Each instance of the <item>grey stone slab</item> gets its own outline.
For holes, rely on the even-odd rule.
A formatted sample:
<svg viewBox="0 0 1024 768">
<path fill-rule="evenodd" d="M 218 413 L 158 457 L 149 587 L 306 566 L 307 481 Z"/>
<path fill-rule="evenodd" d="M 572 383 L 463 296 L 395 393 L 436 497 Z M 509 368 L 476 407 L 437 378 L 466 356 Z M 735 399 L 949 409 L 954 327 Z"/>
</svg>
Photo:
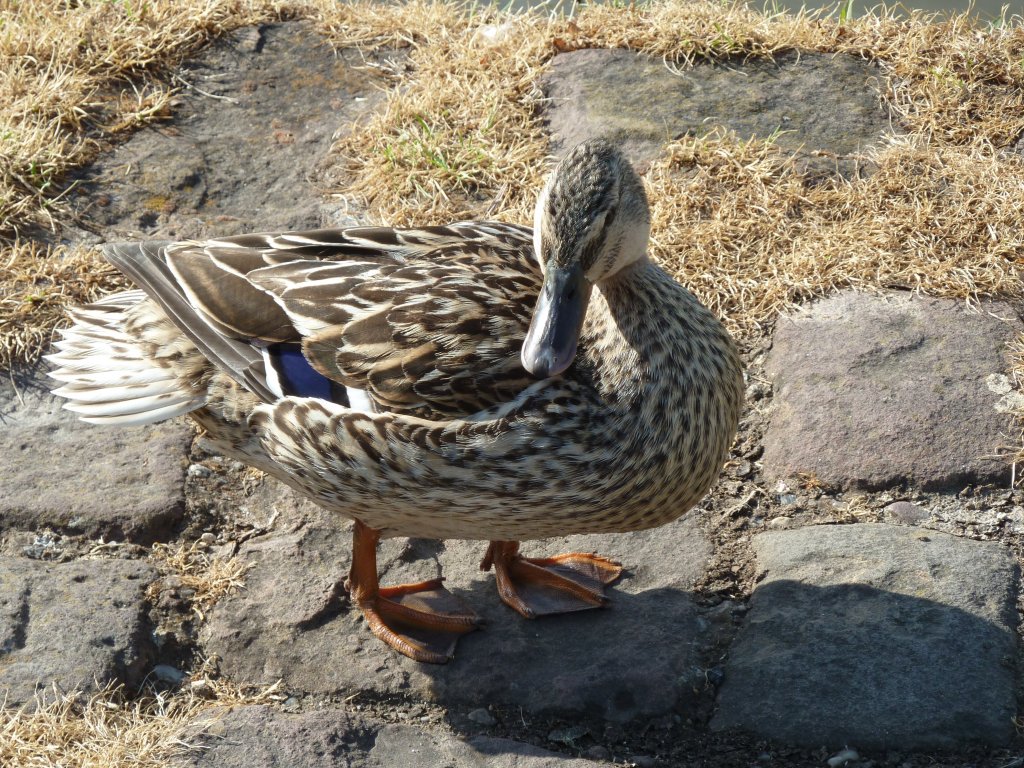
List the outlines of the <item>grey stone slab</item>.
<svg viewBox="0 0 1024 768">
<path fill-rule="evenodd" d="M 1003 395 L 991 378 L 1007 370 L 1006 346 L 1024 330 L 1018 315 L 1005 303 L 983 303 L 978 310 L 969 310 L 959 301 L 923 297 L 901 292 L 874 295 L 844 292 L 778 319 L 766 369 L 774 384 L 773 410 L 764 441 L 763 471 L 771 482 L 807 473 L 826 486 L 875 490 L 906 484 L 925 489 L 959 489 L 968 483 L 1010 483 L 1010 463 L 998 455 L 1013 432 L 1012 417 L 1001 404 Z"/>
<path fill-rule="evenodd" d="M 379 69 L 367 68 L 365 55 L 354 51 L 335 52 L 308 22 L 290 22 L 236 31 L 185 63 L 175 77 L 183 89 L 169 120 L 139 130 L 131 139 L 79 175 L 69 200 L 92 228 L 103 232 L 106 238 L 168 237 L 178 239 L 259 231 L 312 228 L 320 225 L 322 188 L 313 179 L 325 171 L 322 167 L 334 136 L 382 101 L 385 81 Z"/>
<path fill-rule="evenodd" d="M 1016 577 L 1013 557 L 1001 544 L 967 540 L 945 534 L 883 523 L 845 526 L 825 526 L 759 534 L 753 543 L 762 579 L 755 590 L 746 622 L 731 648 L 712 728 L 740 729 L 784 743 L 811 747 L 918 750 L 963 748 L 971 744 L 1004 745 L 1014 736 L 1016 640 Z"/>
<path fill-rule="evenodd" d="M 383 724 L 350 712 L 335 710 L 320 710 L 297 714 L 289 714 L 267 706 L 239 706 L 224 712 L 207 714 L 196 723 L 198 749 L 178 763 L 196 768 L 315 768 L 513 768 L 584 768 L 600 765 L 594 762 L 564 757 L 532 746 L 508 740 L 482 737 L 464 739 L 439 727 L 426 729 L 405 725 Z"/>
<path fill-rule="evenodd" d="M 386 647 L 370 634 L 358 611 L 329 602 L 331 587 L 349 568 L 350 539 L 347 526 L 312 522 L 298 529 L 251 541 L 239 553 L 255 566 L 247 574 L 247 589 L 218 603 L 202 638 L 205 651 L 221 657 L 221 670 L 237 682 L 262 683 L 283 679 L 288 689 L 320 693 L 366 690 L 384 694 L 403 693 L 467 710 L 492 704 L 520 707 L 531 713 L 557 713 L 622 721 L 663 714 L 695 703 L 707 646 L 714 643 L 712 628 L 700 617 L 688 590 L 701 572 L 710 550 L 706 539 L 693 520 L 684 519 L 658 530 L 614 536 L 584 536 L 525 543 L 524 553 L 541 555 L 574 550 L 595 551 L 620 558 L 631 573 L 609 592 L 613 603 L 606 609 L 526 621 L 499 602 L 491 574 L 478 570 L 486 542 L 394 540 L 382 544 L 379 563 L 384 585 L 445 576 L 448 589 L 465 600 L 486 620 L 485 628 L 460 640 L 455 660 L 444 666 L 417 664 Z"/>
<path fill-rule="evenodd" d="M 184 481 L 192 430 L 183 419 L 146 427 L 114 428 L 85 424 L 61 407 L 65 401 L 49 394 L 49 387 L 58 385 L 40 369 L 29 375 L 0 382 L 0 529 L 34 530 L 46 527 L 61 531 L 122 540 L 151 541 L 167 534 L 185 513 Z"/>
<path fill-rule="evenodd" d="M 852 56 L 805 53 L 784 54 L 771 61 L 755 58 L 714 63 L 700 63 L 688 70 L 671 71 L 662 60 L 625 50 L 591 49 L 557 55 L 541 84 L 548 99 L 544 113 L 557 155 L 585 139 L 600 136 L 621 144 L 634 162 L 643 167 L 659 154 L 665 144 L 682 135 L 704 135 L 716 127 L 728 128 L 743 138 L 776 136 L 778 145 L 789 151 L 799 151 L 814 170 L 852 175 L 865 163 L 860 154 L 893 128 L 889 115 L 880 107 L 878 67 Z"/>
<path fill-rule="evenodd" d="M 144 588 L 157 577 L 154 568 L 134 561 L 82 560 L 59 564 L 12 557 L 0 557 L 0 700 L 13 708 L 31 700 L 37 689 L 49 689 L 54 681 L 64 690 L 90 690 L 111 681 L 137 685 L 154 654 L 145 619 Z"/>
</svg>

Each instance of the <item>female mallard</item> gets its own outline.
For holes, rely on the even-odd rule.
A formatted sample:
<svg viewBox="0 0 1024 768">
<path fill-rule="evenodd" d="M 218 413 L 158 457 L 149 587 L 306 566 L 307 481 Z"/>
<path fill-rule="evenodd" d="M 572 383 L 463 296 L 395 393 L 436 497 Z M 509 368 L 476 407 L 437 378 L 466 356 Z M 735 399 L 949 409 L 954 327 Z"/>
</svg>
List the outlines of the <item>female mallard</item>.
<svg viewBox="0 0 1024 768">
<path fill-rule="evenodd" d="M 616 562 L 582 552 L 536 560 L 518 555 L 519 540 L 591 532 L 619 532 L 660 526 L 681 516 L 705 494 L 717 476 L 735 432 L 742 399 L 742 371 L 731 337 L 709 311 L 646 256 L 650 217 L 642 183 L 620 152 L 603 140 L 575 147 L 553 172 L 537 203 L 534 229 L 497 223 L 464 223 L 414 230 L 363 228 L 235 237 L 201 242 L 154 242 L 107 246 L 105 256 L 140 287 L 71 312 L 75 324 L 63 333 L 52 376 L 66 384 L 56 391 L 84 420 L 104 424 L 143 424 L 189 412 L 226 454 L 258 467 L 333 511 L 355 519 L 349 591 L 376 636 L 419 662 L 449 659 L 458 636 L 477 627 L 478 617 L 442 587 L 439 581 L 379 588 L 375 548 L 380 537 L 400 536 L 491 540 L 481 567 L 494 567 L 501 599 L 526 617 L 596 607 L 606 602 L 602 589 L 622 571 Z"/>
</svg>

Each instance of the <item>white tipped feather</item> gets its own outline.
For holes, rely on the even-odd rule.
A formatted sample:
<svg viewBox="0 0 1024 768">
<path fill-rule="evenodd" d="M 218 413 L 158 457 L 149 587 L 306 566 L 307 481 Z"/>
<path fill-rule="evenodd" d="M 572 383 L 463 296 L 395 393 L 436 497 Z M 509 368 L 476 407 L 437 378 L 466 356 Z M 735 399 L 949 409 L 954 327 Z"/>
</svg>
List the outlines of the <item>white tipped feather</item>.
<svg viewBox="0 0 1024 768">
<path fill-rule="evenodd" d="M 280 378 L 272 360 L 268 348 L 265 346 L 260 349 L 262 355 L 266 372 L 266 381 L 270 390 L 279 397 L 284 397 L 283 387 L 280 382 Z"/>
<path fill-rule="evenodd" d="M 89 385 L 84 385 L 74 382 L 53 390 L 53 394 L 64 397 L 73 402 L 84 403 L 103 403 L 114 404 L 120 401 L 126 402 L 154 397 L 167 396 L 173 394 L 176 389 L 173 385 L 169 386 L 167 381 L 137 383 L 133 382 L 122 386 L 104 386 L 99 388 Z"/>
<path fill-rule="evenodd" d="M 203 403 L 187 402 L 175 405 L 170 405 L 143 413 L 114 415 L 92 416 L 79 415 L 79 420 L 85 422 L 98 425 L 113 426 L 138 426 L 154 423 L 186 414 L 204 404 Z"/>
<path fill-rule="evenodd" d="M 175 380 L 174 374 L 169 370 L 155 367 L 147 370 L 109 370 L 92 373 L 84 372 L 80 369 L 62 367 L 48 373 L 50 377 L 62 382 L 73 383 L 83 388 L 117 387 L 132 384 L 145 384 Z M 48 360 L 53 361 L 54 357 L 49 355 Z"/>
<path fill-rule="evenodd" d="M 350 409 L 370 414 L 375 412 L 374 405 L 364 390 L 346 386 L 345 388 L 349 403 Z"/>
<path fill-rule="evenodd" d="M 54 344 L 59 351 L 45 358 L 57 368 L 48 375 L 64 385 L 53 390 L 54 394 L 68 399 L 63 408 L 78 414 L 82 420 L 90 423 L 126 426 L 152 423 L 183 414 L 205 405 L 205 399 L 192 391 L 169 370 L 152 361 L 124 330 L 125 313 L 145 297 L 140 291 L 130 291 L 72 311 L 73 326 L 62 331 L 62 338 Z"/>
<path fill-rule="evenodd" d="M 168 393 L 160 395 L 116 401 L 100 402 L 84 402 L 80 400 L 70 400 L 62 406 L 67 410 L 87 416 L 110 416 L 131 415 L 150 412 L 169 406 L 176 406 L 188 403 L 195 405 L 196 398 L 186 394 Z"/>
<path fill-rule="evenodd" d="M 64 351 L 60 353 L 51 355 L 45 357 L 51 364 L 59 366 L 61 370 L 68 372 L 80 371 L 86 373 L 100 374 L 111 372 L 130 372 L 148 369 L 141 367 L 137 351 L 134 357 L 116 356 L 110 353 L 93 350 L 80 349 Z"/>
</svg>

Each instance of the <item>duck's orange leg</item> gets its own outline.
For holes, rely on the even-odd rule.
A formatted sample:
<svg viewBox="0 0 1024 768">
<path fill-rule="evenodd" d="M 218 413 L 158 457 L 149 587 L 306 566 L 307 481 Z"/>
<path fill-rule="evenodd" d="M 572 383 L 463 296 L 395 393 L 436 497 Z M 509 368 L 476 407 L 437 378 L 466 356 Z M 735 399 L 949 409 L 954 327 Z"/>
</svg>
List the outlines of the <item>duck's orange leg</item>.
<svg viewBox="0 0 1024 768">
<path fill-rule="evenodd" d="M 481 619 L 460 600 L 445 589 L 440 578 L 417 583 L 386 587 L 379 587 L 376 556 L 380 533 L 356 520 L 353 535 L 353 554 L 348 586 L 352 602 L 359 606 L 373 634 L 399 652 L 419 662 L 446 663 L 453 655 L 457 640 L 464 634 L 478 628 Z"/>
<path fill-rule="evenodd" d="M 481 564 L 482 571 L 494 568 L 499 595 L 502 601 L 526 618 L 591 609 L 605 605 L 609 600 L 604 594 L 604 587 L 612 583 L 621 575 L 622 567 L 618 562 L 590 553 L 569 553 L 547 558 L 526 558 L 519 554 L 519 541 L 491 541 Z"/>
</svg>

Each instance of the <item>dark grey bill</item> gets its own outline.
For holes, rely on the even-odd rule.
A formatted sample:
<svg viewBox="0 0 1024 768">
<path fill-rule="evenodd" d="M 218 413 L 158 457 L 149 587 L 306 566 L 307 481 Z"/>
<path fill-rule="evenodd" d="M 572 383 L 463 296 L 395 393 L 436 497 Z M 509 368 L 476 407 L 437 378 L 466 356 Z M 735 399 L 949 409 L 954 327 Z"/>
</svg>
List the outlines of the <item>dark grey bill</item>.
<svg viewBox="0 0 1024 768">
<path fill-rule="evenodd" d="M 592 285 L 584 276 L 580 264 L 562 268 L 551 265 L 546 268 L 543 286 L 521 354 L 522 364 L 527 371 L 537 378 L 545 378 L 560 374 L 570 366 L 574 359 Z"/>
</svg>

